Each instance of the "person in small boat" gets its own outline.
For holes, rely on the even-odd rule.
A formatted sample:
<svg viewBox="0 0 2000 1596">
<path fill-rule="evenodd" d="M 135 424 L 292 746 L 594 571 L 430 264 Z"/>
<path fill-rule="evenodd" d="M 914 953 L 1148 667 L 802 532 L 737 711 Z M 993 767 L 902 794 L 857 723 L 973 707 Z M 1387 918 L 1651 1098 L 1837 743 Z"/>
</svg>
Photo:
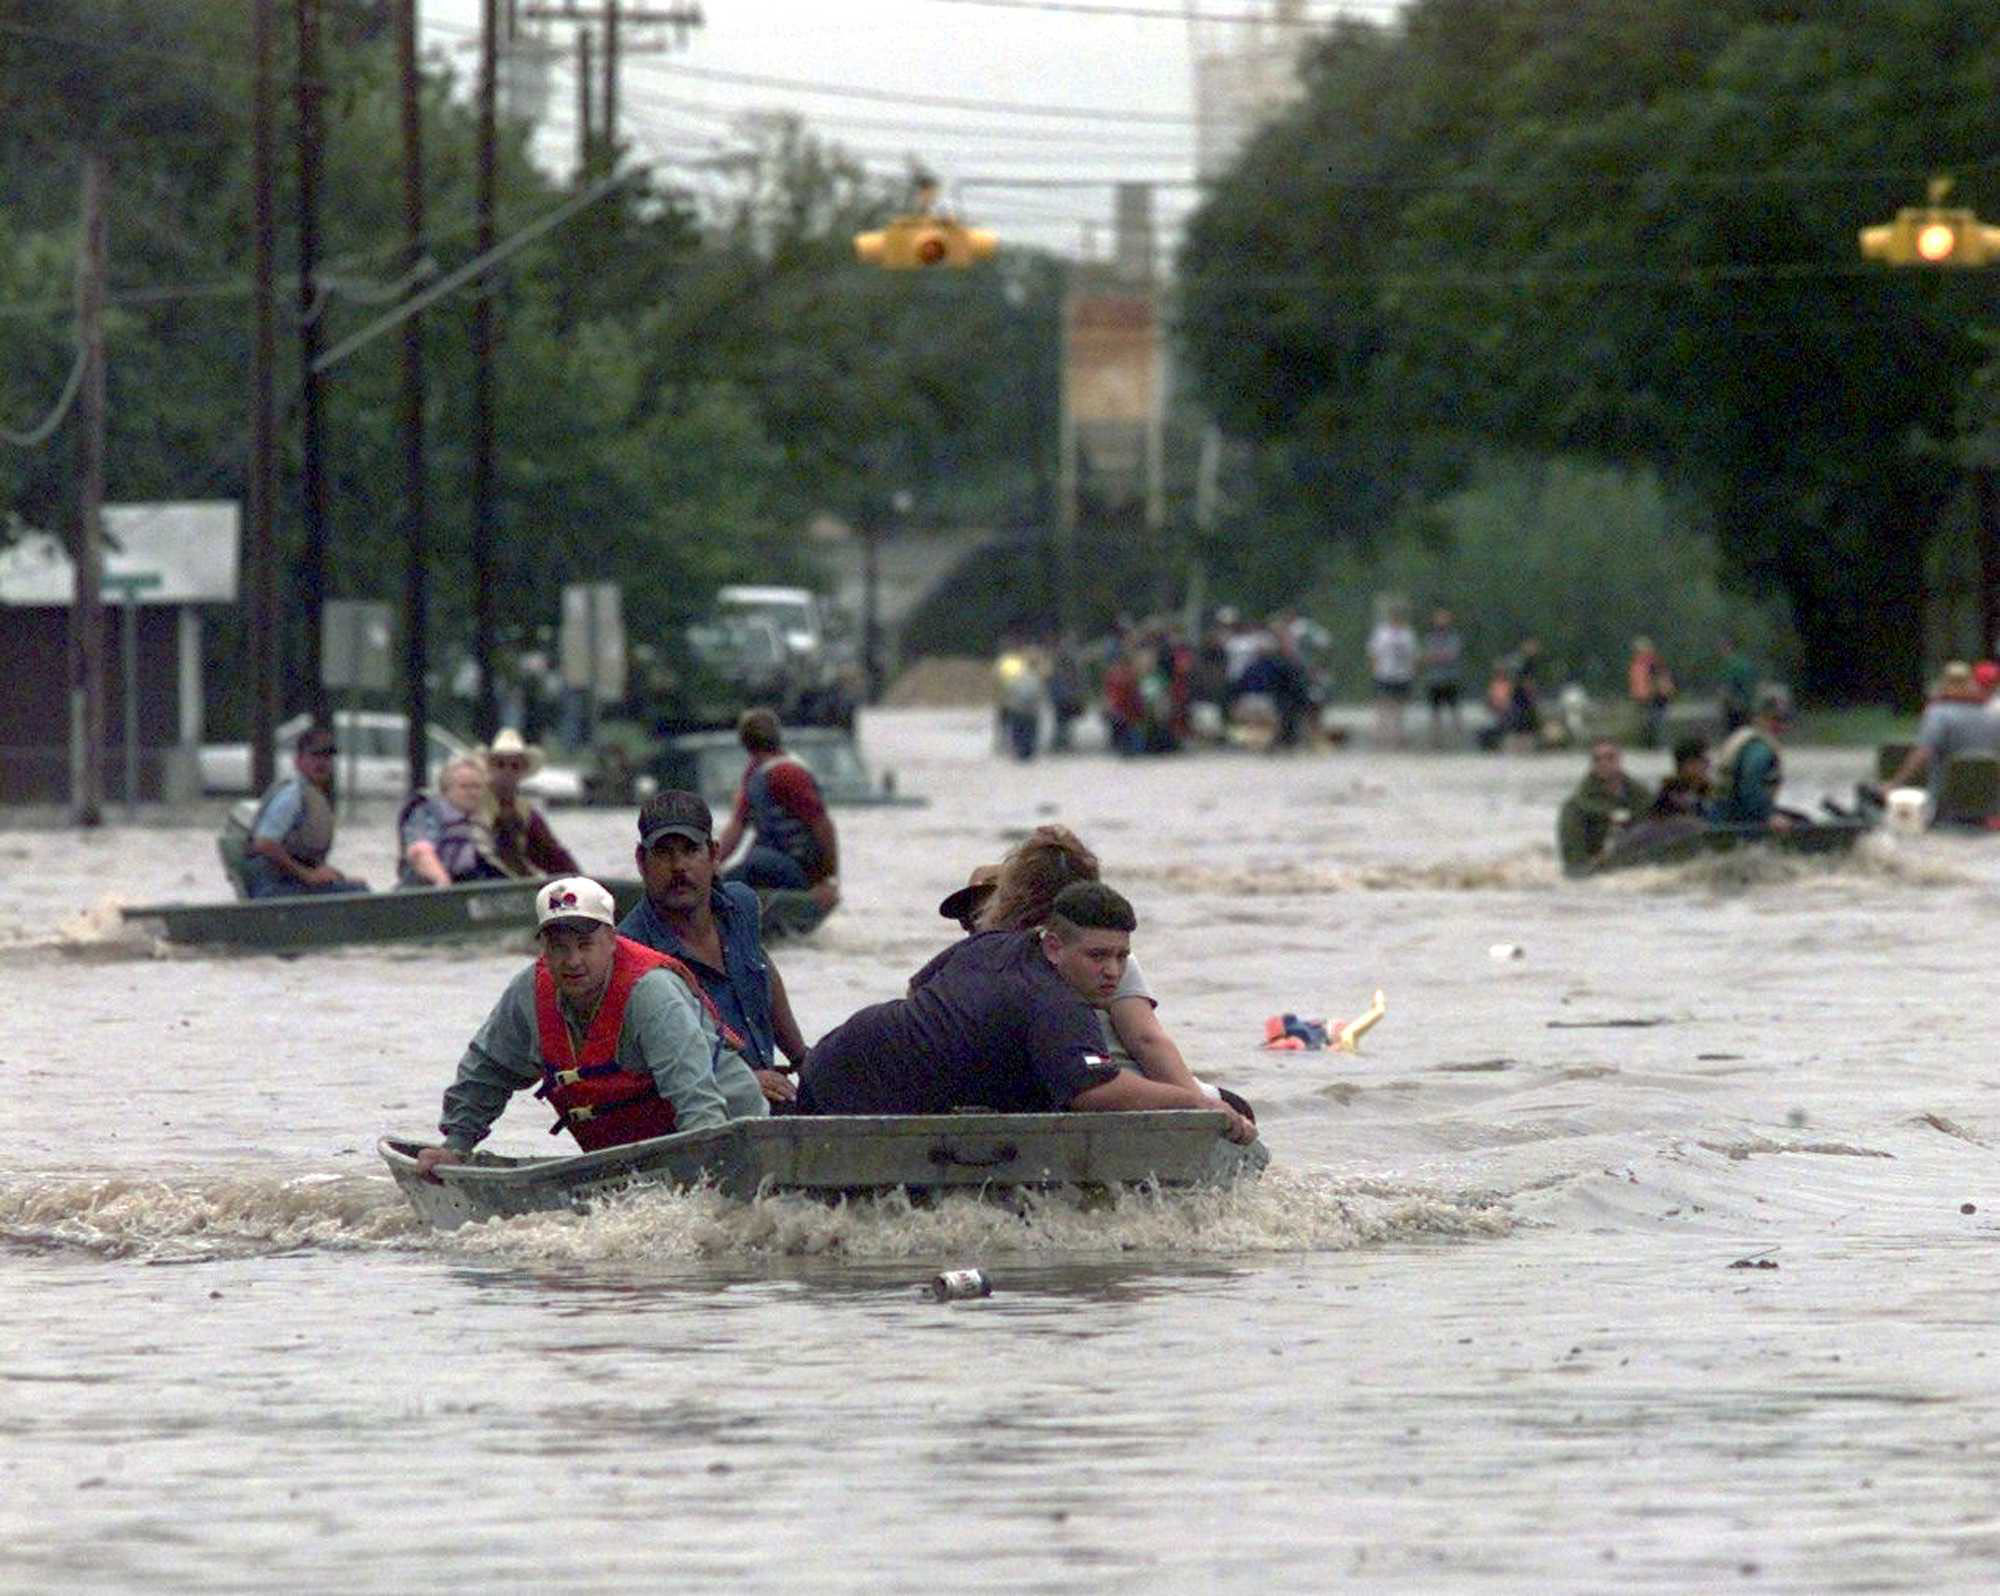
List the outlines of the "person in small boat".
<svg viewBox="0 0 2000 1596">
<path fill-rule="evenodd" d="M 1136 915 L 1128 901 L 1102 882 L 1084 881 L 1065 886 L 1040 930 L 980 931 L 950 946 L 914 976 L 908 996 L 862 1009 L 815 1044 L 800 1075 L 799 1107 L 808 1114 L 923 1114 L 976 1106 L 995 1112 L 1099 1111 L 1201 1108 L 1226 1114 L 1230 1140 L 1246 1143 L 1257 1136 L 1254 1122 L 1190 1086 L 1170 1085 L 1118 1067 L 1105 1049 L 1094 1006 L 1109 1001 L 1128 962 Z"/>
<path fill-rule="evenodd" d="M 1961 660 L 1945 664 L 1921 719 L 1913 747 L 1882 786 L 1889 789 L 1910 785 L 1926 777 L 1933 802 L 1939 797 L 1945 765 L 1953 756 L 1964 753 L 2000 754 L 2000 717 L 1987 712 L 1988 691 L 1980 685 L 1972 666 Z"/>
<path fill-rule="evenodd" d="M 993 896 L 1000 866 L 982 863 L 971 871 L 966 885 L 947 895 L 939 904 L 940 916 L 959 925 L 968 935 L 978 929 L 977 920 L 987 901 Z"/>
<path fill-rule="evenodd" d="M 245 849 L 244 882 L 247 897 L 255 899 L 314 894 L 366 892 L 367 882 L 347 876 L 325 862 L 334 842 L 335 816 L 331 798 L 337 747 L 333 732 L 315 724 L 301 733 L 295 743 L 293 772 L 277 781 L 262 799 L 251 824 Z"/>
<path fill-rule="evenodd" d="M 490 785 L 480 815 L 492 834 L 494 856 L 505 873 L 517 877 L 576 875 L 581 869 L 575 858 L 559 841 L 541 809 L 521 793 L 521 782 L 543 766 L 542 748 L 527 743 L 515 727 L 500 729 L 490 746 L 481 750 Z"/>
<path fill-rule="evenodd" d="M 1714 793 L 1705 817 L 1716 823 L 1735 825 L 1768 825 L 1774 830 L 1788 830 L 1802 818 L 1777 806 L 1777 795 L 1783 783 L 1781 736 L 1792 720 L 1792 702 L 1788 688 L 1771 682 L 1759 688 L 1753 700 L 1751 720 L 1732 731 L 1716 753 Z"/>
<path fill-rule="evenodd" d="M 805 1059 L 807 1049 L 778 968 L 762 949 L 759 904 L 755 891 L 744 883 L 717 880 L 720 855 L 708 804 L 695 792 L 675 789 L 657 794 L 639 810 L 636 860 L 646 894 L 619 926 L 621 936 L 679 960 L 693 975 L 727 1024 L 744 1039 L 744 1054 L 768 1100 L 788 1106 L 797 1096 L 789 1073 Z"/>
<path fill-rule="evenodd" d="M 728 860 L 748 831 L 754 838 L 744 858 L 726 872 L 726 879 L 754 888 L 808 890 L 823 909 L 831 910 L 838 901 L 838 850 L 836 834 L 815 779 L 802 762 L 784 751 L 778 716 L 768 708 L 752 708 L 739 717 L 738 738 L 750 758 L 731 815 L 717 841 L 721 859 Z"/>
<path fill-rule="evenodd" d="M 464 882 L 508 878 L 495 850 L 493 835 L 481 818 L 488 784 L 484 764 L 476 755 L 464 754 L 449 760 L 440 771 L 438 794 L 419 791 L 406 800 L 396 819 L 400 847 L 399 886 L 448 886 Z"/>
<path fill-rule="evenodd" d="M 993 890 L 978 913 L 978 930 L 1029 930 L 1046 925 L 1058 894 L 1072 882 L 1100 880 L 1099 860 L 1074 832 L 1061 825 L 1042 825 L 1010 851 L 995 870 Z M 1198 1090 L 1255 1121 L 1249 1103 L 1234 1093 L 1199 1080 L 1189 1068 L 1177 1044 L 1158 1020 L 1156 1000 L 1136 957 L 1130 957 L 1111 999 L 1097 1006 L 1105 1047 L 1115 1063 L 1131 1067 L 1149 1079 Z"/>
<path fill-rule="evenodd" d="M 1592 742 L 1586 774 L 1559 811 L 1557 826 L 1558 853 L 1564 871 L 1571 874 L 1582 873 L 1598 861 L 1636 818 L 1643 817 L 1654 801 L 1650 789 L 1623 769 L 1621 750 L 1612 739 L 1600 738 Z"/>
<path fill-rule="evenodd" d="M 443 1099 L 442 1145 L 421 1148 L 416 1161 L 427 1178 L 442 1164 L 460 1163 L 488 1134 L 515 1092 L 531 1087 L 557 1112 L 556 1130 L 567 1130 L 585 1151 L 767 1115 L 766 1100 L 743 1054 L 743 1040 L 720 1016 L 691 972 L 677 960 L 617 935 L 612 895 L 596 881 L 572 876 L 551 881 L 536 896 L 540 957 L 510 981 L 494 1008 L 469 1043 Z"/>
<path fill-rule="evenodd" d="M 1648 815 L 1649 819 L 1699 818 L 1710 796 L 1711 784 L 1709 745 L 1706 738 L 1696 735 L 1677 740 L 1672 751 L 1673 768 L 1656 793 Z"/>
</svg>

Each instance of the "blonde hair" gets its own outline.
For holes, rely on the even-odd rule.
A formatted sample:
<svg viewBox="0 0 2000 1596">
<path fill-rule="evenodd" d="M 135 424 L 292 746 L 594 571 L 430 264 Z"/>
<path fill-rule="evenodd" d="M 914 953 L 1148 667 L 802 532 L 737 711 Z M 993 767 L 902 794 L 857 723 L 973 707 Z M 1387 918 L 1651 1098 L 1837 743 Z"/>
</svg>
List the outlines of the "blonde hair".
<svg viewBox="0 0 2000 1596">
<path fill-rule="evenodd" d="M 1030 930 L 1045 924 L 1056 896 L 1073 882 L 1099 880 L 1100 870 L 1097 858 L 1072 831 L 1062 825 L 1042 825 L 1007 854 L 1000 865 L 993 892 L 977 921 L 980 930 Z"/>
</svg>

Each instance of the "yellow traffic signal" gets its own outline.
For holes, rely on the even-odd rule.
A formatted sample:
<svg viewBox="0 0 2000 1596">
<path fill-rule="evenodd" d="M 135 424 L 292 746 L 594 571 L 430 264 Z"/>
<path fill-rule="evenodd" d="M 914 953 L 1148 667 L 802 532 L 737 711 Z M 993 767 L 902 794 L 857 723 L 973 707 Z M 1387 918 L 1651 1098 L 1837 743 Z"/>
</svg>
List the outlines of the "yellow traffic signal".
<svg viewBox="0 0 2000 1596">
<path fill-rule="evenodd" d="M 967 227 L 955 221 L 926 215 L 907 215 L 894 218 L 882 230 L 860 233 L 854 241 L 858 259 L 865 264 L 891 269 L 921 269 L 940 266 L 963 268 L 992 258 L 997 250 L 997 237 L 989 231 Z"/>
<path fill-rule="evenodd" d="M 1891 264 L 1978 267 L 2000 262 L 2000 228 L 1983 224 L 1970 208 L 1946 208 L 1940 203 L 1950 188 L 1949 180 L 1939 179 L 1931 184 L 1931 204 L 1924 207 L 1904 207 L 1893 222 L 1862 228 L 1858 236 L 1863 257 Z"/>
</svg>

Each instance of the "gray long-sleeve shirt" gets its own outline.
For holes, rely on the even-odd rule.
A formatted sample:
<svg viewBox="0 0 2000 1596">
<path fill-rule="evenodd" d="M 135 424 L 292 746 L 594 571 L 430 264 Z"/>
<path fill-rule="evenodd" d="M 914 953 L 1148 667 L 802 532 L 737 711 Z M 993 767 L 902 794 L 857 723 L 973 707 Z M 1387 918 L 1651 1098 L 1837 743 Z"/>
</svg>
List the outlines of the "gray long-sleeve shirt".
<svg viewBox="0 0 2000 1596">
<path fill-rule="evenodd" d="M 743 1057 L 724 1046 L 717 1052 L 718 1034 L 714 1021 L 681 980 L 669 970 L 651 970 L 633 984 L 614 1056 L 619 1067 L 652 1075 L 661 1097 L 674 1105 L 678 1130 L 706 1129 L 734 1118 L 764 1117 L 769 1111 L 761 1087 Z M 445 1092 L 441 1128 L 447 1146 L 465 1153 L 485 1137 L 515 1091 L 538 1085 L 542 1080 L 535 1000 L 535 968 L 532 964 L 513 979 L 462 1055 L 454 1082 Z"/>
</svg>

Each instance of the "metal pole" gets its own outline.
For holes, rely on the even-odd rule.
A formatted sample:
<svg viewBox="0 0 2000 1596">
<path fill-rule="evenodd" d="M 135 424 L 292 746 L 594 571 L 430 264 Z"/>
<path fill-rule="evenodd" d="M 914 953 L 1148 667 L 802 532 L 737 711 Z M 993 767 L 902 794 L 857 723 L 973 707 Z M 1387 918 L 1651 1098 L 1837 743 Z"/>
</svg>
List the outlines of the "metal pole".
<svg viewBox="0 0 2000 1596">
<path fill-rule="evenodd" d="M 882 684 L 879 603 L 879 548 L 881 533 L 879 516 L 871 507 L 864 522 L 863 655 L 866 701 L 871 706 L 879 702 Z"/>
<path fill-rule="evenodd" d="M 428 784 L 427 598 L 424 405 L 425 393 L 424 348 L 421 314 L 411 314 L 403 324 L 399 428 L 404 442 L 405 639 L 404 661 L 407 725 L 406 751 L 410 789 L 416 790 Z M 401 86 L 402 179 L 406 241 L 406 265 L 412 274 L 424 255 L 424 224 L 422 138 L 417 48 L 419 0 L 401 0 L 396 9 L 397 46 Z M 406 292 L 412 296 L 419 291 L 413 277 Z"/>
<path fill-rule="evenodd" d="M 490 273 L 480 278 L 472 307 L 473 427 L 471 560 L 474 604 L 473 657 L 479 675 L 474 724 L 480 741 L 490 743 L 499 727 L 492 650 L 496 625 L 492 540 L 495 493 L 495 449 L 493 308 L 494 279 Z M 499 0 L 483 0 L 481 77 L 479 88 L 476 252 L 483 257 L 495 246 L 497 29 Z"/>
<path fill-rule="evenodd" d="M 250 750 L 253 791 L 267 790 L 275 778 L 275 728 L 278 717 L 276 560 L 273 527 L 276 489 L 274 375 L 275 359 L 275 232 L 273 199 L 274 121 L 272 104 L 273 0 L 252 0 L 255 66 L 253 77 L 252 213 L 253 259 L 251 390 L 251 453 L 249 475 L 250 676 L 252 692 Z"/>
<path fill-rule="evenodd" d="M 122 598 L 123 729 L 125 794 L 128 819 L 137 820 L 139 802 L 138 699 L 138 664 L 137 583 L 124 584 Z"/>
<path fill-rule="evenodd" d="M 314 368 L 321 352 L 321 302 L 316 274 L 319 245 L 318 192 L 323 156 L 320 106 L 323 92 L 319 40 L 320 0 L 296 0 L 297 67 L 298 261 L 299 342 L 301 365 L 301 506 L 304 538 L 297 580 L 304 608 L 304 673 L 309 712 L 314 722 L 331 725 L 324 671 L 322 629 L 327 567 L 327 495 L 323 456 L 322 376 Z"/>
<path fill-rule="evenodd" d="M 577 76 L 578 92 L 578 164 L 579 182 L 587 177 L 592 168 L 593 128 L 592 78 L 593 70 L 592 30 L 586 27 L 578 30 L 577 40 L 578 58 Z"/>
<path fill-rule="evenodd" d="M 79 396 L 82 414 L 79 450 L 79 526 L 74 552 L 75 586 L 71 611 L 71 636 L 73 820 L 83 828 L 102 824 L 102 756 L 104 733 L 102 570 L 102 506 L 104 497 L 106 384 L 103 321 L 107 245 L 106 160 L 102 152 L 92 148 L 84 153 L 81 195 L 83 238 L 78 260 L 78 328 L 85 351 L 85 367 Z"/>
<path fill-rule="evenodd" d="M 1066 285 L 1059 318 L 1058 393 L 1057 547 L 1056 551 L 1057 577 L 1055 585 L 1058 599 L 1060 632 L 1066 634 L 1075 631 L 1077 620 L 1074 581 L 1078 519 L 1078 450 L 1070 393 L 1070 363 L 1076 302 L 1074 293 Z"/>
</svg>

